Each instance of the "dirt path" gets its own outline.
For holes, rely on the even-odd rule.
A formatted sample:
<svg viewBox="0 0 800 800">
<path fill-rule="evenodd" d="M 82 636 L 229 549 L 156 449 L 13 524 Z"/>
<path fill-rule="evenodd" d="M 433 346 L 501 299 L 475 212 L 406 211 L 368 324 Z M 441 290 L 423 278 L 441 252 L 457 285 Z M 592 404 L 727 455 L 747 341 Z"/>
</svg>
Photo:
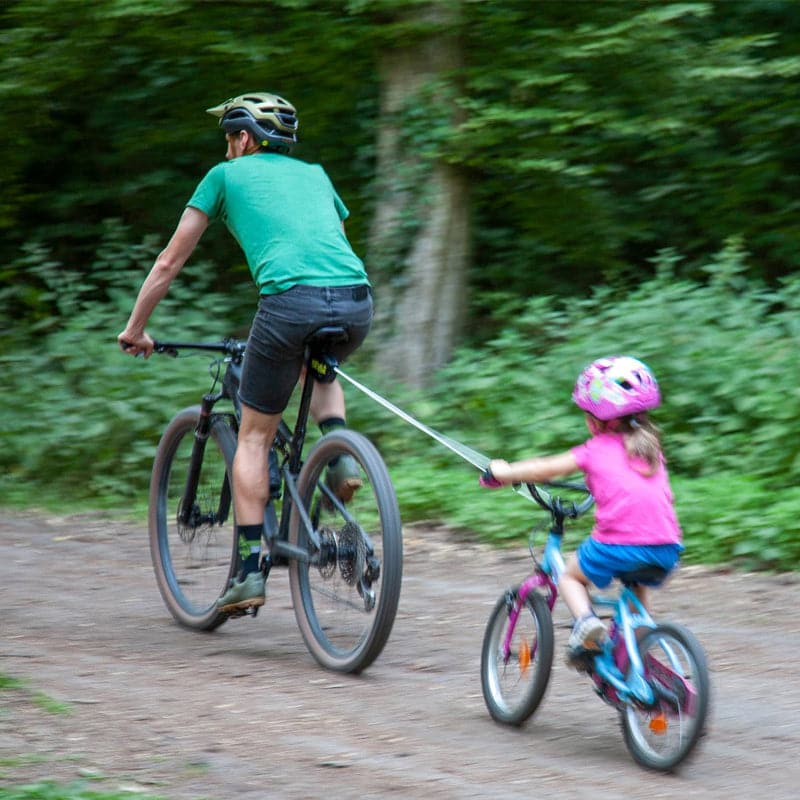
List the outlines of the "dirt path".
<svg viewBox="0 0 800 800">
<path fill-rule="evenodd" d="M 407 528 L 403 595 L 393 634 L 382 656 L 363 676 L 352 677 L 324 672 L 307 653 L 295 624 L 285 570 L 272 571 L 267 604 L 258 619 L 232 620 L 213 634 L 199 634 L 176 627 L 163 606 L 152 576 L 145 529 L 92 516 L 63 518 L 4 511 L 0 520 L 0 674 L 27 680 L 31 688 L 68 706 L 68 714 L 43 710 L 24 690 L 0 691 L 0 786 L 41 779 L 90 780 L 97 790 L 126 789 L 179 800 L 275 798 L 485 798 L 539 796 L 546 790 L 561 798 L 659 798 L 798 798 L 800 775 L 800 682 L 798 678 L 800 575 L 778 576 L 719 574 L 686 567 L 656 601 L 663 615 L 691 626 L 709 653 L 714 693 L 710 729 L 695 759 L 676 777 L 646 773 L 633 763 L 623 744 L 615 713 L 594 696 L 586 680 L 557 662 L 544 705 L 523 730 L 506 729 L 491 722 L 480 694 L 479 651 L 487 615 L 501 591 L 527 572 L 523 549 L 505 554 L 457 541 L 440 529 Z M 556 610 L 558 653 L 566 638 L 566 614 Z"/>
</svg>

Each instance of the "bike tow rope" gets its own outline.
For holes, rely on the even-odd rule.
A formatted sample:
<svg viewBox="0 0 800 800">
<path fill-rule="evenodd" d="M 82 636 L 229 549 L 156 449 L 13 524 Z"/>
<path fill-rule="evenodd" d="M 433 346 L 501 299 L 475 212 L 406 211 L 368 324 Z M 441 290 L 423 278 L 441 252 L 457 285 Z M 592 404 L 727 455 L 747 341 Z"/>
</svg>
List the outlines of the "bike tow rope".
<svg viewBox="0 0 800 800">
<path fill-rule="evenodd" d="M 482 472 L 486 470 L 490 459 L 486 456 L 435 430 L 426 425 L 354 379 L 336 367 L 335 372 L 369 397 L 402 419 L 438 442 L 478 469 Z"/>
<path fill-rule="evenodd" d="M 342 371 L 339 367 L 335 367 L 334 372 L 383 407 L 436 441 L 482 472 L 488 468 L 490 459 L 481 453 L 429 427 L 381 396 Z M 537 502 L 531 493 L 527 485 L 523 483 L 512 485 L 514 491 L 532 502 Z M 543 490 L 539 489 L 544 494 L 548 494 Z"/>
</svg>

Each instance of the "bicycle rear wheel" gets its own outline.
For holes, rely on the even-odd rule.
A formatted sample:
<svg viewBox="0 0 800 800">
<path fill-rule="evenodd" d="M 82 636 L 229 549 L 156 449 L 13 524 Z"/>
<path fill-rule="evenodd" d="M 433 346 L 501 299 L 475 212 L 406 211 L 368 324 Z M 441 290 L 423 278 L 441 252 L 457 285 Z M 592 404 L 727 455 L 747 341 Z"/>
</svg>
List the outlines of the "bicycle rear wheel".
<svg viewBox="0 0 800 800">
<path fill-rule="evenodd" d="M 350 430 L 338 430 L 325 435 L 311 450 L 300 473 L 297 486 L 303 509 L 322 543 L 319 552 L 314 552 L 300 509 L 292 506 L 289 536 L 290 543 L 309 551 L 310 562 L 291 560 L 289 570 L 290 586 L 297 622 L 308 649 L 320 665 L 336 671 L 356 673 L 370 665 L 382 650 L 390 634 L 398 606 L 402 576 L 402 532 L 398 504 L 388 472 L 376 448 L 362 435 Z M 361 485 L 346 506 L 332 500 L 325 490 L 326 469 L 331 461 L 342 454 L 349 454 L 359 466 Z"/>
<path fill-rule="evenodd" d="M 514 624 L 511 617 L 519 589 L 514 589 L 499 598 L 488 620 L 484 635 L 481 658 L 481 682 L 484 699 L 492 718 L 501 723 L 519 726 L 531 716 L 540 704 L 548 684 L 553 662 L 554 642 L 552 615 L 544 597 L 535 591 L 529 592 Z M 505 646 L 510 627 L 510 648 L 507 654 Z"/>
<path fill-rule="evenodd" d="M 210 434 L 205 445 L 195 499 L 187 514 L 183 514 L 184 497 L 194 444 L 194 431 L 200 419 L 200 406 L 183 409 L 170 422 L 158 445 L 151 478 L 149 500 L 149 535 L 151 556 L 158 586 L 167 608 L 180 624 L 197 630 L 212 630 L 228 618 L 217 610 L 216 601 L 235 572 L 238 560 L 235 538 L 231 486 L 232 467 L 237 437 L 224 417 L 214 417 L 211 421 Z"/>
<path fill-rule="evenodd" d="M 648 707 L 630 705 L 621 710 L 621 719 L 625 743 L 635 761 L 646 768 L 662 771 L 671 771 L 691 754 L 703 733 L 710 700 L 710 680 L 704 652 L 692 633 L 681 626 L 673 624 L 660 624 L 643 638 L 639 646 L 645 669 L 645 678 L 656 693 L 656 702 Z"/>
</svg>

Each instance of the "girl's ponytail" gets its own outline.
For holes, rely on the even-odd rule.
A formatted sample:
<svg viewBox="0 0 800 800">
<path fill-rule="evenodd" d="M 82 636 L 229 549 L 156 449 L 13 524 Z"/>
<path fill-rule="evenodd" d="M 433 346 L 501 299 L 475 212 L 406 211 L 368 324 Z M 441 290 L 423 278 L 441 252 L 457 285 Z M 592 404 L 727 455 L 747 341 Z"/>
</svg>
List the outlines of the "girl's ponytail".
<svg viewBox="0 0 800 800">
<path fill-rule="evenodd" d="M 659 429 L 649 418 L 646 412 L 640 412 L 620 419 L 620 430 L 624 435 L 624 444 L 629 457 L 644 461 L 648 466 L 648 470 L 643 474 L 651 475 L 656 472 L 662 461 L 662 454 Z"/>
</svg>

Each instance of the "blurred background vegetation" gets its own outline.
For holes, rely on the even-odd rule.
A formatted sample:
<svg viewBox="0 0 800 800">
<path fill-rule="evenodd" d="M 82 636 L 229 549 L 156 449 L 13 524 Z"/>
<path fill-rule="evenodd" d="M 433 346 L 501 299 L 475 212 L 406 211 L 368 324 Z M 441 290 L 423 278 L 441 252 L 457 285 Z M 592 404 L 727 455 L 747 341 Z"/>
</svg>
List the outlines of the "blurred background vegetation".
<svg viewBox="0 0 800 800">
<path fill-rule="evenodd" d="M 793 570 L 800 555 L 800 391 L 796 358 L 800 336 L 800 143 L 800 7 L 792 0 L 537 2 L 533 0 L 343 0 L 330 2 L 238 0 L 11 0 L 0 6 L 0 148 L 3 156 L 0 201 L 0 355 L 6 387 L 0 453 L 0 503 L 70 510 L 93 508 L 142 515 L 155 443 L 172 413 L 196 401 L 209 385 L 204 359 L 133 361 L 115 348 L 137 290 L 201 176 L 225 154 L 222 136 L 204 109 L 244 90 L 279 91 L 299 107 L 301 143 L 296 157 L 323 163 L 351 211 L 347 233 L 370 269 L 380 319 L 367 345 L 346 369 L 430 425 L 492 456 L 517 457 L 565 449 L 586 436 L 581 416 L 568 401 L 574 378 L 587 360 L 621 351 L 648 360 L 662 383 L 665 404 L 658 414 L 688 547 L 685 559 Z M 405 521 L 438 519 L 496 541 L 523 542 L 532 508 L 513 494 L 479 491 L 472 469 L 368 399 L 348 389 L 349 421 L 376 440 L 393 475 Z M 151 321 L 150 333 L 170 339 L 245 335 L 256 300 L 241 253 L 222 226 L 214 226 Z M 406 314 L 415 304 L 428 318 Z"/>
</svg>

